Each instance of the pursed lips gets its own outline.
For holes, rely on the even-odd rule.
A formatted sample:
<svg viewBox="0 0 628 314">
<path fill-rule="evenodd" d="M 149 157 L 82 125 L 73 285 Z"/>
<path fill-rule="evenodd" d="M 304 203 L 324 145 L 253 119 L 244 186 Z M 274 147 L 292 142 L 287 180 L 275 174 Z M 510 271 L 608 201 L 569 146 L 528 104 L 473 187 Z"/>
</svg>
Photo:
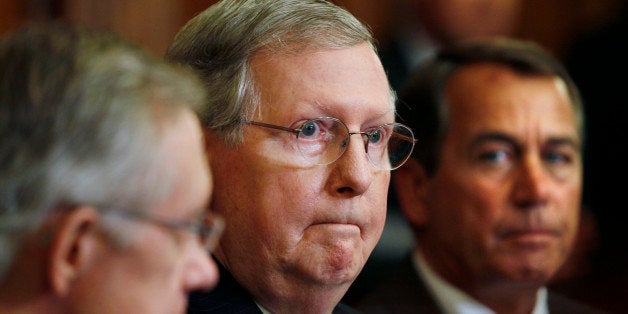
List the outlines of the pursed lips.
<svg viewBox="0 0 628 314">
<path fill-rule="evenodd" d="M 309 227 L 328 227 L 338 231 L 344 230 L 346 231 L 355 232 L 356 227 L 361 235 L 364 231 L 365 223 L 364 216 L 360 214 L 361 210 L 353 206 L 335 206 L 333 207 L 326 207 L 327 209 L 323 211 L 319 211 L 319 215 L 315 216 Z"/>
<path fill-rule="evenodd" d="M 359 225 L 356 223 L 344 221 L 319 221 L 321 222 L 316 222 L 311 225 L 314 226 L 319 225 L 340 226 L 338 227 L 347 226 L 354 226 L 361 229 Z"/>
<path fill-rule="evenodd" d="M 339 208 L 328 209 L 324 211 L 321 211 L 317 217 L 313 217 L 314 219 L 312 225 L 323 224 L 355 225 L 359 227 L 362 225 L 359 218 L 359 210 L 352 208 L 345 208 L 347 207 L 341 209 Z"/>
<path fill-rule="evenodd" d="M 360 224 L 354 220 L 346 219 L 323 219 L 315 222 L 310 225 L 310 227 L 327 227 L 335 229 L 339 231 L 341 230 L 350 231 L 357 228 L 361 234 L 362 228 Z"/>
</svg>

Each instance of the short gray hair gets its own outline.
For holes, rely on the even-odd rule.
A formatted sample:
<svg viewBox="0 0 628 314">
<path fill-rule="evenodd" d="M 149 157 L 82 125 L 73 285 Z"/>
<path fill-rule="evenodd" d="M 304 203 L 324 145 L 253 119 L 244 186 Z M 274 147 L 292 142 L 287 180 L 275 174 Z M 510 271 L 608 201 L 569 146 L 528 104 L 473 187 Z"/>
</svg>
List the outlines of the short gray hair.
<svg viewBox="0 0 628 314">
<path fill-rule="evenodd" d="M 209 93 L 207 108 L 208 117 L 202 123 L 220 135 L 225 143 L 232 144 L 242 143 L 242 120 L 247 118 L 255 112 L 259 105 L 259 98 L 251 72 L 250 60 L 259 53 L 296 53 L 307 48 L 345 48 L 368 42 L 375 52 L 374 40 L 369 29 L 344 9 L 324 0 L 224 0 L 213 5 L 189 21 L 178 33 L 166 53 L 166 58 L 188 65 L 199 72 Z"/>
<path fill-rule="evenodd" d="M 88 205 L 117 207 L 125 209 L 146 210 L 167 195 L 173 183 L 172 169 L 160 164 L 159 148 L 163 131 L 178 118 L 187 106 L 200 108 L 205 101 L 205 92 L 198 78 L 188 70 L 161 62 L 113 34 L 75 27 L 58 22 L 39 25 L 28 25 L 3 39 L 0 48 L 0 276 L 12 259 L 12 252 L 19 245 L 20 235 L 38 226 L 49 213 L 60 206 Z"/>
</svg>

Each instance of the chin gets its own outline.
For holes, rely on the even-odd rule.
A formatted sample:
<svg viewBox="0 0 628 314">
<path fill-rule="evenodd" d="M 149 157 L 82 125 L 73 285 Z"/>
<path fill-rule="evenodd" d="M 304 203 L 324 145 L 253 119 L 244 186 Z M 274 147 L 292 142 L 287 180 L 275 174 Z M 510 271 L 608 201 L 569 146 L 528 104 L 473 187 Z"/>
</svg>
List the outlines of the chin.
<svg viewBox="0 0 628 314">
<path fill-rule="evenodd" d="M 356 258 L 352 258 L 351 260 L 347 261 L 343 261 L 343 264 L 338 263 L 337 256 L 333 256 L 329 259 L 333 261 L 326 265 L 325 269 L 321 272 L 321 276 L 327 283 L 332 284 L 349 284 L 353 282 L 357 277 L 363 265 L 356 262 Z"/>
<path fill-rule="evenodd" d="M 512 280 L 520 282 L 526 282 L 534 284 L 543 284 L 547 283 L 555 272 L 556 268 L 552 266 L 545 263 L 528 263 L 524 262 L 511 265 L 505 265 L 502 269 L 503 273 Z"/>
</svg>

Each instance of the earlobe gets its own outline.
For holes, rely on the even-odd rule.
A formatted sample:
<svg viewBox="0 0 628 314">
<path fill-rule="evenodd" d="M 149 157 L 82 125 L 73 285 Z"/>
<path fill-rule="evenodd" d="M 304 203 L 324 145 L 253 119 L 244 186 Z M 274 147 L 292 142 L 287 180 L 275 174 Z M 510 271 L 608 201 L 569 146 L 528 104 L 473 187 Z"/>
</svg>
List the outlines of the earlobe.
<svg viewBox="0 0 628 314">
<path fill-rule="evenodd" d="M 98 219 L 98 213 L 95 208 L 87 206 L 82 206 L 71 210 L 66 213 L 60 218 L 56 227 L 49 253 L 49 264 L 48 276 L 52 290 L 59 295 L 63 295 L 67 294 L 74 279 L 78 276 L 82 266 L 86 263 L 92 250 L 93 235 Z"/>
<path fill-rule="evenodd" d="M 426 210 L 425 201 L 427 178 L 424 169 L 416 160 L 411 158 L 404 164 L 401 168 L 397 169 L 392 179 L 392 183 L 397 195 L 398 202 L 401 209 L 404 213 L 409 223 L 415 228 L 419 228 L 424 225 L 428 218 Z"/>
</svg>

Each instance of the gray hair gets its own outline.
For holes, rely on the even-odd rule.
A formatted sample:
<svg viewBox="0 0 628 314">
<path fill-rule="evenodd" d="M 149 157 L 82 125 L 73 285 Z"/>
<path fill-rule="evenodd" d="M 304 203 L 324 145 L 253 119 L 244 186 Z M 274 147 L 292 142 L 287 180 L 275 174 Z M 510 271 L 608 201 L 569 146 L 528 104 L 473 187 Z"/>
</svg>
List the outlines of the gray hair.
<svg viewBox="0 0 628 314">
<path fill-rule="evenodd" d="M 374 40 L 369 29 L 344 9 L 324 0 L 224 0 L 213 5 L 189 21 L 178 33 L 166 53 L 166 58 L 188 65 L 199 72 L 209 93 L 207 108 L 208 117 L 202 123 L 213 130 L 228 144 L 237 144 L 242 142 L 242 120 L 250 117 L 259 108 L 259 98 L 251 72 L 250 61 L 255 55 L 263 53 L 296 53 L 308 48 L 345 48 L 368 42 L 375 52 Z"/>
<path fill-rule="evenodd" d="M 584 123 L 585 119 L 582 100 L 579 91 L 563 65 L 545 49 L 536 43 L 523 40 L 500 38 L 465 41 L 445 47 L 431 60 L 417 69 L 400 90 L 397 109 L 402 121 L 412 128 L 418 140 L 413 151 L 413 155 L 425 168 L 427 174 L 433 174 L 438 167 L 439 156 L 443 141 L 449 125 L 448 107 L 445 101 L 445 89 L 449 79 L 456 70 L 469 64 L 488 63 L 503 65 L 520 74 L 535 76 L 548 76 L 557 77 L 565 83 L 573 107 L 576 114 L 580 139 L 584 143 Z"/>
<path fill-rule="evenodd" d="M 205 101 L 205 92 L 197 77 L 188 70 L 167 64 L 148 55 L 139 48 L 110 33 L 93 31 L 56 22 L 40 25 L 28 25 L 3 39 L 0 46 L 0 276 L 10 263 L 13 250 L 18 247 L 22 235 L 37 227 L 50 212 L 61 206 L 91 205 L 97 207 L 114 207 L 131 210 L 146 210 L 166 196 L 173 184 L 173 170 L 163 163 L 160 149 L 162 132 L 176 120 L 188 105 L 200 109 Z"/>
</svg>

